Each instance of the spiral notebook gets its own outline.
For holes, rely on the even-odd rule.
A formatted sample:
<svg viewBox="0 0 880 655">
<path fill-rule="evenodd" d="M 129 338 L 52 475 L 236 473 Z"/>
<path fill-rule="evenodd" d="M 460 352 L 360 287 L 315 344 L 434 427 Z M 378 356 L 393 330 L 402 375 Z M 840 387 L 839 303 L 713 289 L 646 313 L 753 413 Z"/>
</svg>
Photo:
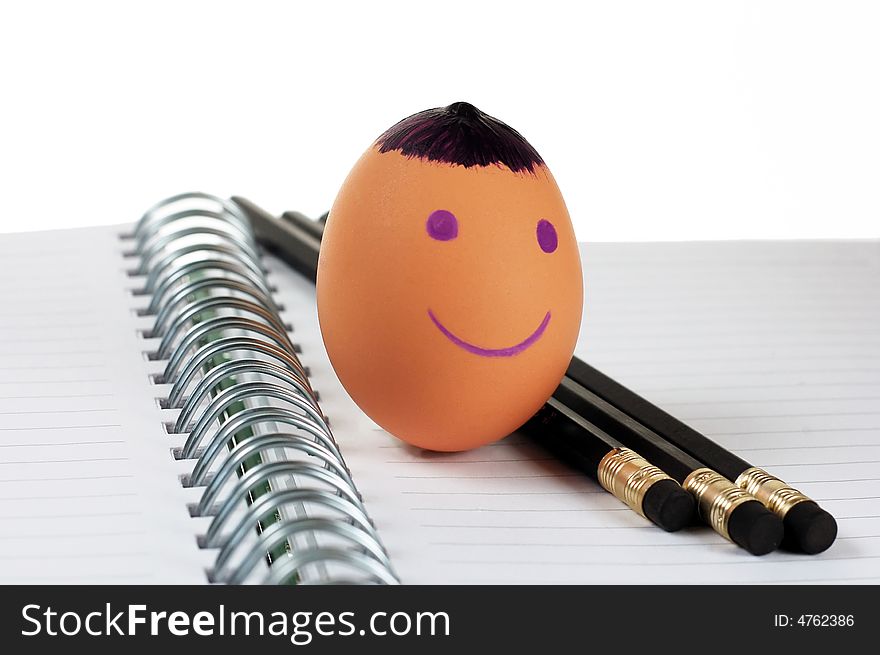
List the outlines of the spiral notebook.
<svg viewBox="0 0 880 655">
<path fill-rule="evenodd" d="M 137 225 L 4 237 L 1 247 L 3 272 L 0 377 L 0 579 L 5 582 L 93 582 L 242 583 L 397 582 L 396 574 L 353 481 L 297 350 L 294 309 L 278 301 L 247 220 L 232 203 L 201 194 L 187 194 L 167 200 L 148 211 Z"/>
<path fill-rule="evenodd" d="M 515 434 L 496 444 L 458 455 L 429 453 L 401 445 L 361 413 L 335 378 L 319 336 L 312 285 L 261 251 L 234 204 L 202 194 L 186 194 L 154 206 L 137 225 L 0 235 L 0 583 L 271 583 L 868 582 L 880 580 L 880 349 L 879 244 L 875 242 L 632 244 L 595 244 L 583 249 L 587 298 L 579 355 L 758 465 L 779 472 L 834 513 L 841 527 L 838 542 L 815 558 L 781 552 L 755 559 L 706 529 L 667 534 L 652 527 L 580 474 L 566 468 Z"/>
</svg>

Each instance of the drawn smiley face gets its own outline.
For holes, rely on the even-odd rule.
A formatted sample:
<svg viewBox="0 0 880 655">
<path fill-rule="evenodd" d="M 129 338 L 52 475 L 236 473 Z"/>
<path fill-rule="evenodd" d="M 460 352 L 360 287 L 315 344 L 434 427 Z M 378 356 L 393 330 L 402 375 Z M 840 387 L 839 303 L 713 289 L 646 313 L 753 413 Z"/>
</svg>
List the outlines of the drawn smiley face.
<svg viewBox="0 0 880 655">
<path fill-rule="evenodd" d="M 467 341 L 455 334 L 445 326 L 430 308 L 426 311 L 430 319 L 441 333 L 455 345 L 472 354 L 484 357 L 512 357 L 524 351 L 540 339 L 551 320 L 551 311 L 547 311 L 540 323 L 531 334 L 518 343 L 503 347 L 483 347 Z M 458 235 L 458 220 L 452 212 L 444 209 L 432 211 L 426 222 L 426 231 L 431 238 L 442 242 L 454 240 Z M 536 241 L 541 250 L 548 254 L 555 252 L 558 246 L 558 236 L 552 223 L 544 218 L 537 222 L 536 231 Z"/>
<path fill-rule="evenodd" d="M 577 244 L 564 202 L 550 171 L 541 163 L 526 171 L 499 165 L 454 165 L 393 151 L 383 152 L 375 145 L 362 156 L 348 176 L 332 206 L 323 239 L 317 279 L 318 311 L 323 338 L 332 366 L 349 395 L 369 417 L 392 434 L 412 444 L 430 449 L 452 451 L 475 447 L 506 436 L 530 418 L 550 396 L 565 372 L 578 337 L 583 301 L 582 278 Z"/>
</svg>

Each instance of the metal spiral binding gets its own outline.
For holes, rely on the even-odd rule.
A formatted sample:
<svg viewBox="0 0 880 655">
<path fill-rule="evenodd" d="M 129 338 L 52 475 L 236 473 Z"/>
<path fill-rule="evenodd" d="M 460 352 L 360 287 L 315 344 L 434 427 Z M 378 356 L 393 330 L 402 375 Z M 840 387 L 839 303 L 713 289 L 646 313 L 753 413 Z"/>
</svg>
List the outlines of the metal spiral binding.
<svg viewBox="0 0 880 655">
<path fill-rule="evenodd" d="M 125 255 L 138 258 L 129 275 L 145 277 L 144 287 L 134 294 L 151 296 L 148 306 L 138 313 L 154 320 L 143 336 L 160 340 L 158 348 L 147 356 L 165 362 L 164 371 L 155 381 L 173 385 L 162 407 L 180 411 L 169 431 L 187 436 L 177 457 L 196 460 L 185 484 L 204 488 L 200 501 L 191 510 L 194 517 L 212 517 L 200 541 L 203 548 L 218 549 L 210 580 L 233 584 L 258 581 L 269 584 L 398 583 L 393 567 L 361 500 L 310 383 L 272 293 L 250 224 L 235 203 L 206 194 L 188 193 L 166 199 L 149 209 L 128 236 L 134 247 Z"/>
</svg>

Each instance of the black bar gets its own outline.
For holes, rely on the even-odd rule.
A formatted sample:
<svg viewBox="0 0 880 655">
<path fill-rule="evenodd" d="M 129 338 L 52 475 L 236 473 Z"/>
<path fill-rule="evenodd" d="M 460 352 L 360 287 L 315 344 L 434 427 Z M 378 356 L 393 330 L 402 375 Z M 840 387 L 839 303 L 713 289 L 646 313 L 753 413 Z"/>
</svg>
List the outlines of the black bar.
<svg viewBox="0 0 880 655">
<path fill-rule="evenodd" d="M 511 653 L 573 652 L 598 653 L 667 652 L 674 643 L 682 653 L 736 653 L 841 652 L 865 653 L 877 634 L 875 588 L 831 586 L 761 588 L 713 586 L 631 586 L 570 587 L 518 586 L 370 587 L 231 587 L 63 586 L 8 587 L 0 600 L 0 638 L 5 653 L 63 652 L 118 653 L 140 646 L 168 649 L 167 653 L 288 653 L 300 651 L 312 653 L 368 652 L 421 654 L 478 652 Z M 43 614 L 48 607 L 55 613 L 51 627 L 59 634 L 59 619 L 63 613 L 76 612 L 81 621 L 91 612 L 124 616 L 116 624 L 122 632 L 128 632 L 129 605 L 139 605 L 136 615 L 147 620 L 135 625 L 135 635 L 97 636 L 89 636 L 81 626 L 78 636 L 46 635 Z M 250 634 L 244 634 L 242 618 L 234 635 L 230 634 L 230 612 L 260 613 L 250 617 Z M 421 634 L 414 634 L 418 612 L 445 613 L 448 619 L 421 620 Z M 178 626 L 186 626 L 186 635 L 175 636 L 167 625 L 170 613 L 179 612 Z M 197 612 L 205 612 L 202 623 L 212 634 L 198 635 L 192 620 Z M 90 623 L 93 631 L 107 631 L 107 621 L 101 616 Z M 164 612 L 157 622 L 157 635 L 151 636 L 151 612 Z M 409 625 L 408 634 L 391 634 L 392 617 L 400 612 L 394 624 L 400 633 Z M 64 627 L 72 632 L 77 621 L 68 615 Z M 224 635 L 219 634 L 219 615 L 224 615 Z M 34 632 L 40 625 L 40 635 L 24 636 L 22 632 Z M 268 634 L 272 622 L 278 635 Z"/>
</svg>

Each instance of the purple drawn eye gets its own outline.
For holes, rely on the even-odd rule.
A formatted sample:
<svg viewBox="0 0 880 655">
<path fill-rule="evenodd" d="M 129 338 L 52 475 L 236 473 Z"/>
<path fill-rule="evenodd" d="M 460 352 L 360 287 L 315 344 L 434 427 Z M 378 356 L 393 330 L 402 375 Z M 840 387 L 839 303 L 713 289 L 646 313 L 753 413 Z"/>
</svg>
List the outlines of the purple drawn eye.
<svg viewBox="0 0 880 655">
<path fill-rule="evenodd" d="M 426 223 L 426 228 L 428 233 L 431 238 L 442 241 L 447 241 L 456 238 L 458 233 L 458 225 L 457 220 L 454 214 L 446 210 L 440 209 L 432 212 L 429 216 Z"/>
<path fill-rule="evenodd" d="M 537 225 L 536 234 L 539 245 L 544 252 L 551 253 L 557 249 L 558 241 L 557 233 L 552 223 L 542 218 Z"/>
</svg>

